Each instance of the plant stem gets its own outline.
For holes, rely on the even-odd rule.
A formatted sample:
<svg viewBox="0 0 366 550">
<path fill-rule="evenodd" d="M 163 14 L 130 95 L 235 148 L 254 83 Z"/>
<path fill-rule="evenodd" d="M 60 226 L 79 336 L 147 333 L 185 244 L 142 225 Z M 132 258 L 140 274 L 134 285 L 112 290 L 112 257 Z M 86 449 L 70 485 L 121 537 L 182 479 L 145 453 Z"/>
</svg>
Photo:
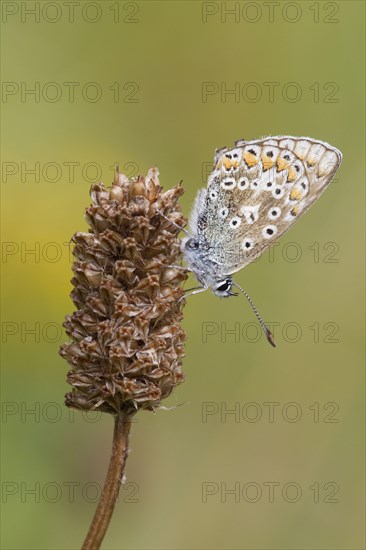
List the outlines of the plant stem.
<svg viewBox="0 0 366 550">
<path fill-rule="evenodd" d="M 119 492 L 122 479 L 128 454 L 128 445 L 129 435 L 131 427 L 132 414 L 121 413 L 115 416 L 114 430 L 112 452 L 107 475 L 101 496 L 94 516 L 89 530 L 81 550 L 99 550 L 111 519 Z"/>
</svg>

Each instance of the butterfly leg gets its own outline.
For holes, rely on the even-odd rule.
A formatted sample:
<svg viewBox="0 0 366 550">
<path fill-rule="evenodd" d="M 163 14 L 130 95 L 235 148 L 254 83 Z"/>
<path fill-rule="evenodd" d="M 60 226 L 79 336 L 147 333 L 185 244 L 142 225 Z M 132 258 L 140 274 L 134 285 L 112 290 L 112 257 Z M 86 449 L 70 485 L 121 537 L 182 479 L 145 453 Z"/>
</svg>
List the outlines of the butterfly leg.
<svg viewBox="0 0 366 550">
<path fill-rule="evenodd" d="M 208 290 L 208 287 L 195 287 L 191 289 L 188 289 L 184 292 L 188 292 L 188 294 L 186 294 L 179 299 L 179 301 L 183 299 L 183 298 L 187 298 L 189 296 L 195 295 L 205 291 Z"/>
<path fill-rule="evenodd" d="M 193 271 L 189 268 L 184 266 L 178 265 L 168 265 L 164 267 L 169 268 L 180 269 L 188 272 L 192 272 Z"/>
</svg>

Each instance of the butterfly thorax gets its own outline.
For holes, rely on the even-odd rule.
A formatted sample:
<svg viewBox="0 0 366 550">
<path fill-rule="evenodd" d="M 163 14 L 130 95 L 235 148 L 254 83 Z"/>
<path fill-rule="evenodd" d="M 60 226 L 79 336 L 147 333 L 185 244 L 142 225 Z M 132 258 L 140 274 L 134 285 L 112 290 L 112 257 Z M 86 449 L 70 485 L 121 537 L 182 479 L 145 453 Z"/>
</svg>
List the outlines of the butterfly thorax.
<svg viewBox="0 0 366 550">
<path fill-rule="evenodd" d="M 197 279 L 202 285 L 205 288 L 211 288 L 214 293 L 221 297 L 229 297 L 231 294 L 232 281 L 231 277 L 223 277 L 219 272 L 218 266 L 211 258 L 211 248 L 207 242 L 207 241 L 196 238 L 190 238 L 184 239 L 182 243 L 182 250 L 185 261 Z"/>
</svg>

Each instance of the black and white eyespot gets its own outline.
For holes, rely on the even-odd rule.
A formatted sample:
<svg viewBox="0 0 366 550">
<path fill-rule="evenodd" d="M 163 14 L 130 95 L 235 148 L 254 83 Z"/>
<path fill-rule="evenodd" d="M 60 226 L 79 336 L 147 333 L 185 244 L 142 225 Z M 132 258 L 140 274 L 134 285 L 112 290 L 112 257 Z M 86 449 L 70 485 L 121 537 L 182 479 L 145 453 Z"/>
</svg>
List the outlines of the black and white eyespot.
<svg viewBox="0 0 366 550">
<path fill-rule="evenodd" d="M 292 152 L 288 150 L 285 150 L 281 152 L 279 158 L 286 162 L 287 163 L 291 163 L 295 160 L 295 156 Z"/>
<path fill-rule="evenodd" d="M 220 218 L 224 219 L 228 216 L 229 212 L 229 209 L 225 207 L 219 210 L 219 214 Z"/>
<path fill-rule="evenodd" d="M 226 158 L 227 158 L 234 161 L 239 159 L 241 155 L 241 149 L 239 148 L 235 148 L 229 151 L 225 154 Z"/>
<path fill-rule="evenodd" d="M 304 191 L 307 191 L 308 189 L 308 180 L 305 178 L 304 178 L 300 180 L 297 185 L 301 187 L 300 188 Z"/>
<path fill-rule="evenodd" d="M 277 148 L 269 145 L 265 145 L 263 149 L 263 153 L 262 157 L 263 165 L 264 170 L 266 170 L 275 163 L 278 157 L 280 150 Z"/>
<path fill-rule="evenodd" d="M 259 158 L 261 149 L 260 146 L 253 144 L 248 144 L 244 149 L 244 154 L 248 153 L 253 156 Z"/>
<path fill-rule="evenodd" d="M 272 220 L 278 219 L 280 217 L 281 213 L 281 209 L 278 207 L 273 207 L 268 210 L 268 218 Z"/>
<path fill-rule="evenodd" d="M 225 152 L 225 157 L 230 160 L 235 160 L 239 158 L 240 156 L 240 148 L 234 148 L 229 151 Z"/>
<path fill-rule="evenodd" d="M 240 180 L 238 182 L 238 189 L 240 190 L 244 190 L 248 188 L 249 186 L 249 182 L 247 178 L 240 178 Z"/>
<path fill-rule="evenodd" d="M 231 228 L 237 228 L 241 223 L 241 217 L 240 219 L 237 215 L 230 220 L 229 224 Z"/>
<path fill-rule="evenodd" d="M 221 183 L 221 187 L 226 190 L 231 190 L 235 188 L 236 184 L 236 183 L 235 179 L 231 178 L 225 178 Z"/>
<path fill-rule="evenodd" d="M 253 239 L 247 237 L 247 238 L 244 239 L 242 243 L 242 248 L 247 251 L 253 249 L 254 243 Z"/>
<path fill-rule="evenodd" d="M 209 193 L 209 195 L 212 200 L 216 200 L 218 195 L 217 191 L 213 190 L 212 189 Z"/>
<path fill-rule="evenodd" d="M 267 239 L 271 238 L 275 236 L 277 232 L 277 227 L 274 225 L 267 225 L 269 226 L 264 227 L 262 231 L 262 233 L 263 237 Z"/>
<path fill-rule="evenodd" d="M 284 188 L 277 186 L 272 190 L 272 196 L 277 199 L 281 199 L 284 194 Z"/>
<path fill-rule="evenodd" d="M 297 177 L 301 177 L 301 176 L 303 173 L 303 165 L 298 161 L 297 161 L 293 163 L 293 167 L 295 170 L 297 174 Z"/>
<path fill-rule="evenodd" d="M 250 188 L 253 190 L 257 190 L 259 187 L 260 183 L 259 178 L 253 178 L 251 182 L 250 183 Z"/>
</svg>

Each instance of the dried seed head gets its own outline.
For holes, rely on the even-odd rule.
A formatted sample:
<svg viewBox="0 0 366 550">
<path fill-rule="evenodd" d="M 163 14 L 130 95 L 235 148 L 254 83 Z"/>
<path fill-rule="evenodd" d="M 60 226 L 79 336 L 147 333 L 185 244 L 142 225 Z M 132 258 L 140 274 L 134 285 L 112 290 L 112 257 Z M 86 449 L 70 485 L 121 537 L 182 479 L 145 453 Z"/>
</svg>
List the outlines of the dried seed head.
<svg viewBox="0 0 366 550">
<path fill-rule="evenodd" d="M 86 209 L 86 219 L 90 225 L 89 233 L 76 233 L 73 238 L 74 250 L 72 299 L 77 309 L 71 316 L 67 316 L 64 325 L 71 341 L 61 346 L 60 353 L 71 366 L 67 381 L 74 387 L 66 396 L 66 405 L 83 410 L 99 410 L 114 414 L 122 410 L 128 412 L 143 409 L 153 410 L 184 379 L 181 367 L 186 335 L 180 324 L 182 317 L 182 283 L 187 277 L 185 270 L 172 267 L 181 259 L 178 230 L 157 212 L 162 212 L 180 226 L 184 226 L 186 222 L 176 202 L 184 190 L 180 185 L 164 193 L 159 184 L 157 169 L 150 169 L 146 178 L 140 177 L 130 180 L 117 170 L 112 186 L 107 188 L 102 184 L 93 185 L 91 189 L 92 204 Z"/>
</svg>

